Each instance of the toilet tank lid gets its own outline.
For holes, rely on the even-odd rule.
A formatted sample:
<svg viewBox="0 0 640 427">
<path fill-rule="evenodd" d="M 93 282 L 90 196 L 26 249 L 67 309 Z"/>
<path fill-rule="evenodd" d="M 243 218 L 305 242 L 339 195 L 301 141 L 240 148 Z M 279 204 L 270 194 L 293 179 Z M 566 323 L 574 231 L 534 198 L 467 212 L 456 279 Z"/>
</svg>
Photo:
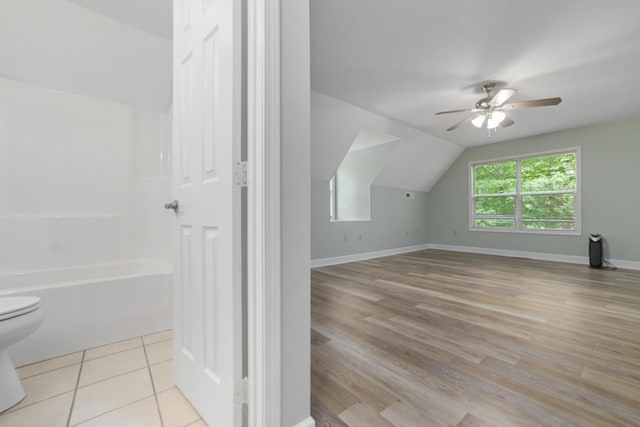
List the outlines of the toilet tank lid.
<svg viewBox="0 0 640 427">
<path fill-rule="evenodd" d="M 40 303 L 40 298 L 32 296 L 8 297 L 0 297 L 0 316 L 23 310 L 37 305 Z"/>
</svg>

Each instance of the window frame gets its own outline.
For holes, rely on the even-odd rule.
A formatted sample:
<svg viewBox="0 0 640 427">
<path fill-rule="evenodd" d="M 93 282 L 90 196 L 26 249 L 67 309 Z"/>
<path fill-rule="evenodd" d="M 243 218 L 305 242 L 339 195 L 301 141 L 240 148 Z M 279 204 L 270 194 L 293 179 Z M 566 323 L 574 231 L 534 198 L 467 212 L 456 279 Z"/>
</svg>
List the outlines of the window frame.
<svg viewBox="0 0 640 427">
<path fill-rule="evenodd" d="M 581 183 L 582 168 L 581 161 L 581 146 L 545 151 L 478 161 L 470 161 L 468 165 L 469 183 L 468 197 L 469 205 L 469 231 L 507 233 L 582 236 L 582 218 Z M 480 197 L 501 196 L 515 196 L 515 216 L 496 216 L 496 219 L 503 219 L 514 220 L 515 228 L 507 228 L 475 227 L 475 220 L 479 218 L 475 217 L 475 200 L 478 196 L 474 195 L 474 166 L 486 164 L 505 162 L 508 161 L 516 161 L 516 193 L 503 193 L 491 195 L 487 194 L 480 195 Z M 564 154 L 575 153 L 576 159 L 576 187 L 574 191 L 568 190 L 563 190 L 539 192 L 522 192 L 521 169 L 521 161 L 526 159 Z M 574 214 L 575 228 L 572 230 L 522 229 L 522 197 L 529 195 L 560 194 L 574 194 Z M 544 222 L 544 218 L 538 221 Z"/>
<path fill-rule="evenodd" d="M 330 221 L 337 221 L 337 173 L 334 173 L 329 181 L 329 205 Z"/>
</svg>

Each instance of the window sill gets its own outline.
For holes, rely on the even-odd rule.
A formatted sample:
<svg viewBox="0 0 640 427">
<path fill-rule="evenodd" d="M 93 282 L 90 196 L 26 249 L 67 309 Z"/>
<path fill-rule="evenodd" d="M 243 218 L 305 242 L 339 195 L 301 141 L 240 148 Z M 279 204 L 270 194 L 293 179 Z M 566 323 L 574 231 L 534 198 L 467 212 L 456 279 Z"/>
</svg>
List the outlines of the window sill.
<svg viewBox="0 0 640 427">
<path fill-rule="evenodd" d="M 475 228 L 471 227 L 468 231 L 475 232 L 505 233 L 519 234 L 542 235 L 548 235 L 571 236 L 582 236 L 581 230 L 522 230 L 506 229 L 484 228 Z"/>
</svg>

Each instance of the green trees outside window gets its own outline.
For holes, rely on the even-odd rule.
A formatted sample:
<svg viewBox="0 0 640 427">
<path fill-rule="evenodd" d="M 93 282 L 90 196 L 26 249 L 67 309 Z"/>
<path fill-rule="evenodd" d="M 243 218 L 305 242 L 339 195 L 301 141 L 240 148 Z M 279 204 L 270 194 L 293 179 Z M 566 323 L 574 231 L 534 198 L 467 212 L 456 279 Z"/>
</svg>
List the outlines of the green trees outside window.
<svg viewBox="0 0 640 427">
<path fill-rule="evenodd" d="M 471 229 L 513 230 L 577 231 L 578 166 L 577 149 L 569 152 L 549 154 L 483 163 L 470 164 L 472 176 L 472 210 Z"/>
</svg>

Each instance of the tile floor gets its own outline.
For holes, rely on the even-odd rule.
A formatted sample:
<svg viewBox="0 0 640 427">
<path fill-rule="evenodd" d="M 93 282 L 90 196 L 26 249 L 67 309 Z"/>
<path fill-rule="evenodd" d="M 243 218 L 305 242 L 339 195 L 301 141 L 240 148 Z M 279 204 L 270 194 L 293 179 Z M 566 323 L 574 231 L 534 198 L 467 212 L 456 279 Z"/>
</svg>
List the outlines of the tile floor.
<svg viewBox="0 0 640 427">
<path fill-rule="evenodd" d="M 22 402 L 0 415 L 0 427 L 69 427 L 73 426 L 90 427 L 206 427 L 197 412 L 193 409 L 173 383 L 172 358 L 173 337 L 171 330 L 99 347 L 17 368 L 27 395 Z"/>
</svg>

